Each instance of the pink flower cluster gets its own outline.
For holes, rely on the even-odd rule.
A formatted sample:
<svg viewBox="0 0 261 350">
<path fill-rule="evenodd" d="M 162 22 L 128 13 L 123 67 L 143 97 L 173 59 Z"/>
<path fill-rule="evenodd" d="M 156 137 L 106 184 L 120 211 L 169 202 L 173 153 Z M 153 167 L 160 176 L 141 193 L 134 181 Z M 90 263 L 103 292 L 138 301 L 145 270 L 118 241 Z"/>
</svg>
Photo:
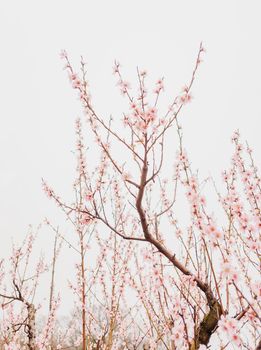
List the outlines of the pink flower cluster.
<svg viewBox="0 0 261 350">
<path fill-rule="evenodd" d="M 238 348 L 241 347 L 242 343 L 242 341 L 239 335 L 238 323 L 235 318 L 230 318 L 226 316 L 222 315 L 218 324 L 219 326 L 219 330 L 221 337 L 222 335 L 223 338 L 224 334 L 228 337 L 228 340 L 232 342 L 232 344 L 236 345 Z"/>
<path fill-rule="evenodd" d="M 127 116 L 124 117 L 124 124 L 132 128 L 139 132 L 145 132 L 148 128 L 149 126 L 153 125 L 158 118 L 157 115 L 157 110 L 156 108 L 147 106 L 144 110 L 137 104 L 132 102 L 131 105 L 131 114 Z"/>
</svg>

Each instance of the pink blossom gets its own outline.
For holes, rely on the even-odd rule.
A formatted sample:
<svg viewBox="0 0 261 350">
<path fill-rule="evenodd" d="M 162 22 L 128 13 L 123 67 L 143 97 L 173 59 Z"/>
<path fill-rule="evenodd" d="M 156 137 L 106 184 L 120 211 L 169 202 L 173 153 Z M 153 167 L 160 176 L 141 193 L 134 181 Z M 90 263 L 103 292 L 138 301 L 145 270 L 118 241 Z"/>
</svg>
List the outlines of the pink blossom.
<svg viewBox="0 0 261 350">
<path fill-rule="evenodd" d="M 78 89 L 81 88 L 81 81 L 79 79 L 76 79 L 72 80 L 72 86 L 74 89 Z"/>
<path fill-rule="evenodd" d="M 118 74 L 119 73 L 120 63 L 116 61 L 115 62 L 113 69 L 113 74 Z"/>
<path fill-rule="evenodd" d="M 88 191 L 85 196 L 85 199 L 88 201 L 92 201 L 93 199 L 93 193 L 90 191 Z"/>
<path fill-rule="evenodd" d="M 180 97 L 180 103 L 185 104 L 191 102 L 192 98 L 192 95 L 190 93 L 186 93 Z"/>
<path fill-rule="evenodd" d="M 42 183 L 43 189 L 46 194 L 49 198 L 52 198 L 53 194 L 53 190 L 46 184 L 47 183 L 43 181 Z"/>
<path fill-rule="evenodd" d="M 231 263 L 229 261 L 225 260 L 221 265 L 221 269 L 223 277 L 230 277 L 232 273 L 233 270 L 232 267 Z"/>
<path fill-rule="evenodd" d="M 80 223 L 83 225 L 89 225 L 93 220 L 93 218 L 87 213 L 85 213 L 81 215 Z"/>
<path fill-rule="evenodd" d="M 67 51 L 66 53 L 66 49 L 65 51 L 64 49 L 60 51 L 60 58 L 62 59 L 66 59 L 68 56 Z"/>
</svg>

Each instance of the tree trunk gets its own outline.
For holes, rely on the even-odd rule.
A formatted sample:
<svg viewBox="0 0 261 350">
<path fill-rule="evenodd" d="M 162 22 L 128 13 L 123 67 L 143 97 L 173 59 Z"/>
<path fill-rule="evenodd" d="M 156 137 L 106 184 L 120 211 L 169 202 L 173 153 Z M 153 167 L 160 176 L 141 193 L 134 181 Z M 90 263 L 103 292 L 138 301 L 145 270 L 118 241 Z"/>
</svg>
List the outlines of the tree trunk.
<svg viewBox="0 0 261 350">
<path fill-rule="evenodd" d="M 26 331 L 28 339 L 28 349 L 31 350 L 36 350 L 35 339 L 36 335 L 35 318 L 36 310 L 33 304 L 27 303 L 27 309 L 28 315 L 26 327 L 27 329 Z"/>
</svg>

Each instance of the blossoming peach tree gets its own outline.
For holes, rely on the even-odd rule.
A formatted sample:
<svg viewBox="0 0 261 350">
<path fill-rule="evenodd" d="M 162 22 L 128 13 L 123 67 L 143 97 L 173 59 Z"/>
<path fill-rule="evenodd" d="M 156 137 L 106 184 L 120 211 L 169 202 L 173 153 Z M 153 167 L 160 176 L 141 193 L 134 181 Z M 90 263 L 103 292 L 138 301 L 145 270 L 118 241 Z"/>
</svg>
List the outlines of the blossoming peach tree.
<svg viewBox="0 0 261 350">
<path fill-rule="evenodd" d="M 159 107 L 160 97 L 164 89 L 163 78 L 157 81 L 152 97 L 148 94 L 146 86 L 147 72 L 137 70 L 138 84 L 138 95 L 133 96 L 128 82 L 123 79 L 119 63 L 115 63 L 114 70 L 119 86 L 129 105 L 129 111 L 123 115 L 124 132 L 110 117 L 109 121 L 97 114 L 91 100 L 86 75 L 86 64 L 81 60 L 81 76 L 75 72 L 70 63 L 66 52 L 62 53 L 73 88 L 77 91 L 83 107 L 89 130 L 93 133 L 100 155 L 100 164 L 91 172 L 91 166 L 85 164 L 87 156 L 82 143 L 83 136 L 81 121 L 77 121 L 76 128 L 78 136 L 78 166 L 82 180 L 78 193 L 83 199 L 79 205 L 68 205 L 60 201 L 52 190 L 46 187 L 46 191 L 69 213 L 79 213 L 83 225 L 100 224 L 100 231 L 104 227 L 120 239 L 135 242 L 135 263 L 123 278 L 124 282 L 136 291 L 140 309 L 140 327 L 144 335 L 143 342 L 133 338 L 131 348 L 145 347 L 152 348 L 182 349 L 231 348 L 260 349 L 260 300 L 261 294 L 260 271 L 260 230 L 261 226 L 260 205 L 261 198 L 260 179 L 249 146 L 244 147 L 237 132 L 231 137 L 235 148 L 230 168 L 223 171 L 224 193 L 216 191 L 217 205 L 222 207 L 224 215 L 220 218 L 216 217 L 208 209 L 207 201 L 202 192 L 202 186 L 197 175 L 193 170 L 183 145 L 183 134 L 178 118 L 185 104 L 191 100 L 191 90 L 204 50 L 201 44 L 191 80 L 183 89 L 181 94 L 175 98 L 168 109 L 164 111 Z M 165 159 L 169 150 L 168 137 L 174 127 L 176 131 L 178 146 L 172 175 L 169 179 Z M 183 217 L 177 217 L 176 210 L 181 194 L 185 196 L 189 213 L 186 218 L 185 208 Z M 122 152 L 124 160 L 118 155 Z"/>
<path fill-rule="evenodd" d="M 217 217 L 210 211 L 198 176 L 193 170 L 183 144 L 183 133 L 178 119 L 185 104 L 191 100 L 191 90 L 204 50 L 201 44 L 190 82 L 165 111 L 159 105 L 164 86 L 163 78 L 157 81 L 152 96 L 148 93 L 146 85 L 147 72 L 137 70 L 138 92 L 136 96 L 132 95 L 129 83 L 123 79 L 119 63 L 115 62 L 114 71 L 120 88 L 129 106 L 128 112 L 123 114 L 123 129 L 113 118 L 105 119 L 96 112 L 91 100 L 86 74 L 86 63 L 81 60 L 81 73 L 77 74 L 71 65 L 66 52 L 62 53 L 72 86 L 78 94 L 83 107 L 88 128 L 95 137 L 95 142 L 91 146 L 91 151 L 100 152 L 100 163 L 93 170 L 88 161 L 88 153 L 84 147 L 84 130 L 80 120 L 76 121 L 79 179 L 76 190 L 81 200 L 69 205 L 61 201 L 45 183 L 45 191 L 70 215 L 78 215 L 82 225 L 88 228 L 96 223 L 99 237 L 106 227 L 116 238 L 135 244 L 132 265 L 121 275 L 122 283 L 134 290 L 140 309 L 136 319 L 142 338 L 130 326 L 128 331 L 131 335 L 131 343 L 126 342 L 126 335 L 118 333 L 116 338 L 105 341 L 103 349 L 127 348 L 136 349 L 140 347 L 154 349 L 233 349 L 260 349 L 260 303 L 261 299 L 260 266 L 260 237 L 261 219 L 260 212 L 261 196 L 260 179 L 249 146 L 243 147 L 238 131 L 231 137 L 235 148 L 230 168 L 223 171 L 224 191 L 216 193 L 217 203 L 223 210 L 223 217 Z M 170 177 L 167 166 L 170 150 L 168 133 L 172 133 L 175 128 L 178 142 L 176 157 L 173 161 L 173 171 Z M 185 213 L 179 217 L 176 213 L 180 200 Z M 88 349 L 85 342 L 82 349 Z M 186 202 L 179 197 L 184 195 Z"/>
<path fill-rule="evenodd" d="M 120 90 L 127 103 L 127 111 L 120 122 L 100 116 L 92 102 L 87 77 L 86 64 L 82 59 L 79 74 L 74 70 L 65 51 L 61 55 L 71 83 L 82 104 L 85 117 L 76 120 L 77 152 L 77 174 L 73 189 L 74 196 L 71 202 L 66 202 L 44 181 L 43 186 L 46 193 L 63 211 L 73 226 L 78 238 L 78 245 L 73 249 L 79 255 L 79 262 L 76 266 L 76 282 L 69 285 L 76 297 L 78 309 L 67 330 L 61 330 L 54 342 L 46 335 L 42 337 L 45 343 L 31 337 L 27 342 L 34 349 L 157 349 L 201 349 L 261 349 L 260 330 L 260 310 L 261 296 L 260 263 L 261 195 L 260 180 L 250 146 L 241 144 L 239 132 L 235 132 L 232 138 L 234 149 L 230 167 L 222 172 L 224 190 L 216 190 L 216 204 L 208 200 L 207 185 L 213 186 L 209 180 L 200 180 L 198 173 L 194 171 L 184 146 L 183 131 L 179 120 L 184 107 L 191 99 L 191 90 L 204 50 L 201 44 L 191 79 L 179 95 L 174 98 L 166 109 L 160 103 L 164 88 L 164 79 L 158 79 L 152 92 L 147 90 L 147 72 L 137 69 L 138 92 L 133 96 L 129 83 L 124 80 L 119 63 L 115 63 L 114 70 Z M 19 299 L 18 277 L 13 279 L 14 294 L 1 293 L 4 303 Z M 16 339 L 11 337 L 5 349 L 15 349 Z M 97 251 L 95 262 L 91 256 L 91 250 Z M 173 134 L 176 141 L 173 152 Z M 27 331 L 30 318 L 27 314 Z M 28 304 L 22 302 L 28 310 Z M 50 308 L 56 309 L 56 304 Z"/>
</svg>

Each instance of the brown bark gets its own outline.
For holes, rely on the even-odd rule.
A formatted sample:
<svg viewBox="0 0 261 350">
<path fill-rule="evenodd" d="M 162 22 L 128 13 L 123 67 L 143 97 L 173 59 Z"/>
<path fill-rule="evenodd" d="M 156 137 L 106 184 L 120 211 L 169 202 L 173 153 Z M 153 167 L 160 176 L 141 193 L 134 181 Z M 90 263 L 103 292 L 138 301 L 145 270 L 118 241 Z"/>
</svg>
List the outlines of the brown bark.
<svg viewBox="0 0 261 350">
<path fill-rule="evenodd" d="M 179 261 L 176 258 L 170 251 L 149 232 L 149 228 L 144 210 L 142 206 L 142 201 L 145 189 L 147 177 L 148 169 L 146 150 L 144 160 L 141 176 L 139 190 L 136 201 L 136 206 L 139 216 L 144 236 L 147 242 L 151 243 L 161 253 L 178 269 L 184 274 L 188 276 L 192 276 L 200 290 L 204 293 L 206 297 L 209 310 L 205 317 L 200 323 L 198 328 L 196 332 L 195 338 L 190 348 L 191 350 L 195 350 L 199 348 L 200 344 L 207 345 L 209 341 L 212 334 L 216 328 L 219 320 L 222 313 L 222 307 L 218 300 L 215 297 L 209 285 L 201 280 L 195 276 Z M 146 149 L 146 142 L 145 147 Z"/>
<path fill-rule="evenodd" d="M 261 350 L 261 338 L 256 348 L 256 350 Z"/>
<path fill-rule="evenodd" d="M 29 303 L 27 303 L 27 310 L 28 314 L 27 321 L 25 328 L 26 328 L 26 332 L 28 339 L 28 344 L 27 342 L 28 348 L 30 350 L 36 350 L 35 338 L 36 334 L 35 319 L 36 310 L 33 304 Z"/>
</svg>

